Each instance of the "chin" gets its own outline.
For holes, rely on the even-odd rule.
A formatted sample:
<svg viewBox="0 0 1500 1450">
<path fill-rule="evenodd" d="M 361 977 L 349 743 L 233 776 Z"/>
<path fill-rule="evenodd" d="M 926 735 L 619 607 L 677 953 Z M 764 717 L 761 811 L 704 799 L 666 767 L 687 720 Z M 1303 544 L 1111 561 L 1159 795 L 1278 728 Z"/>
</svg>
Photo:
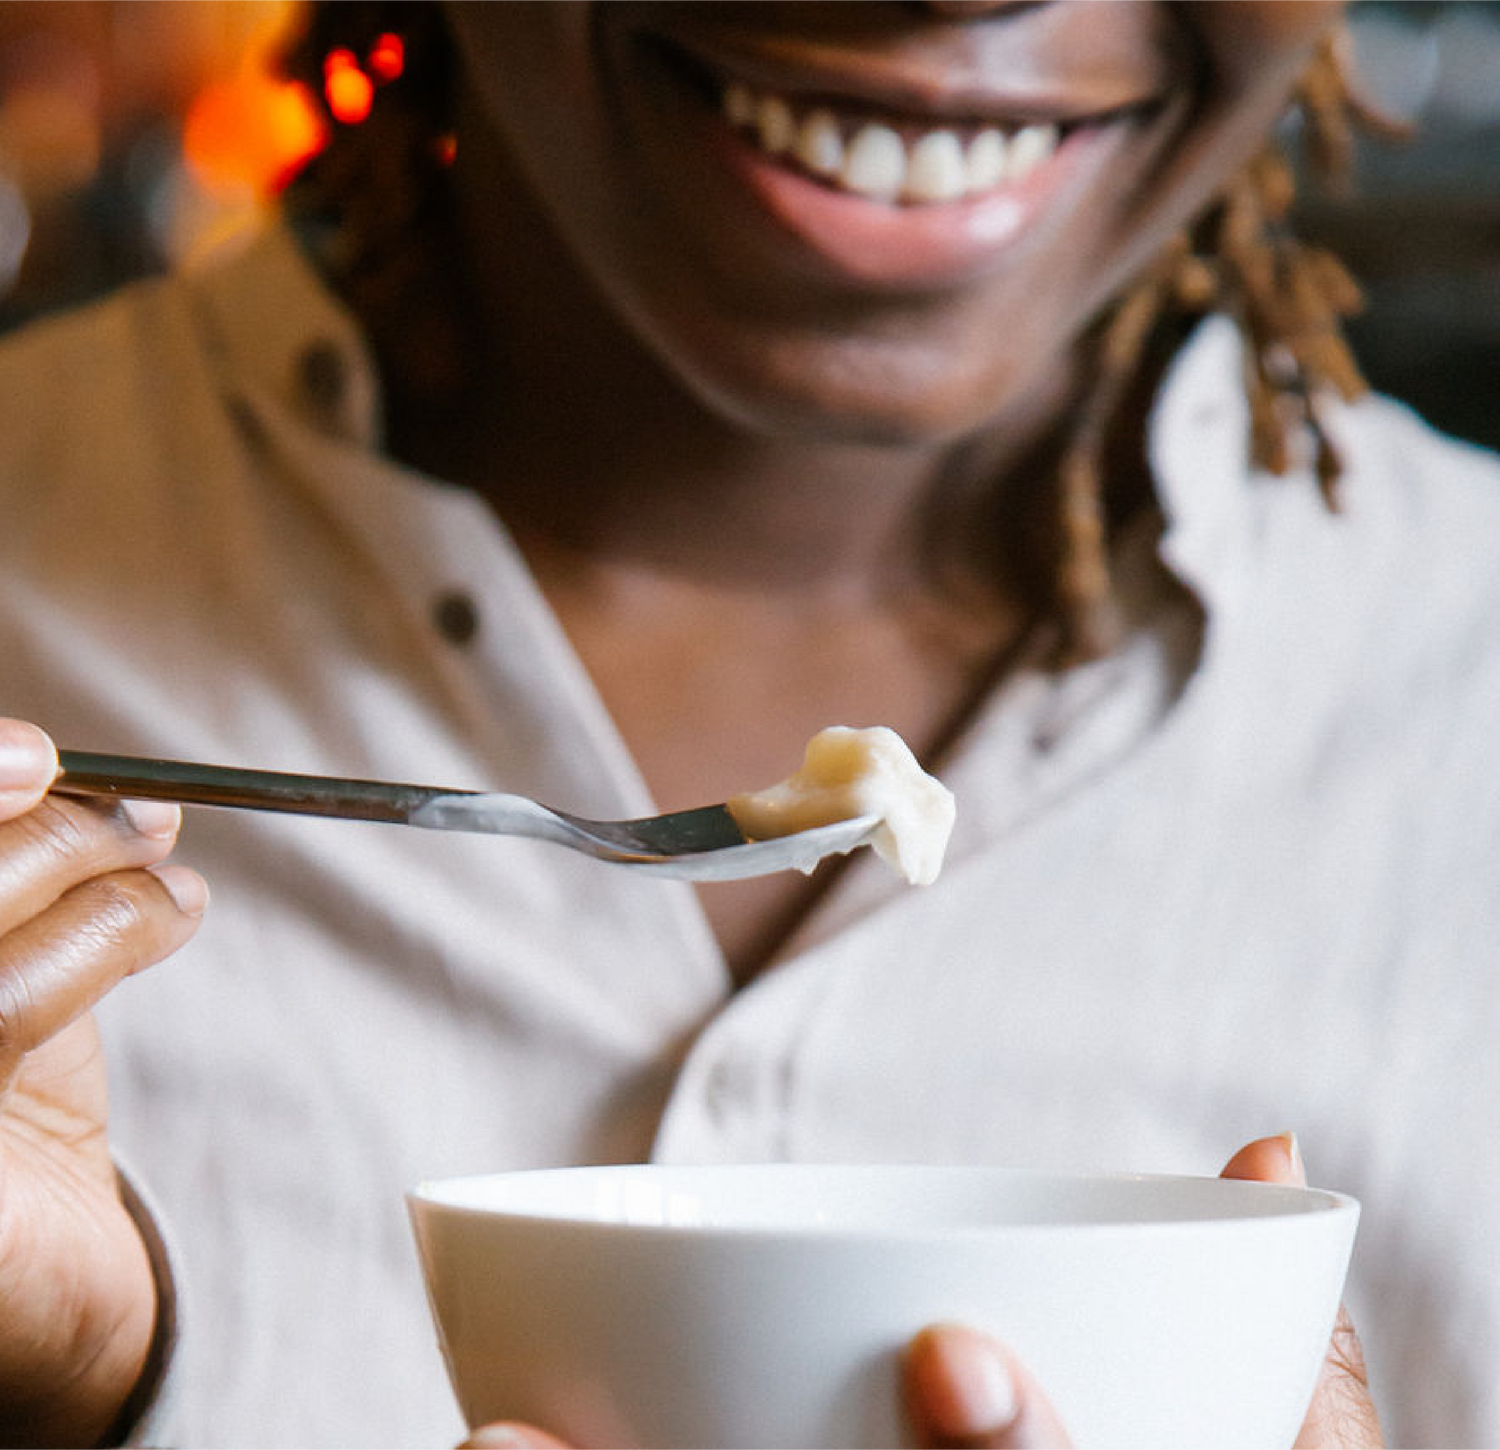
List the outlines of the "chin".
<svg viewBox="0 0 1500 1450">
<path fill-rule="evenodd" d="M 716 412 L 747 433 L 799 443 L 904 448 L 939 447 L 956 442 L 980 428 L 993 417 L 993 410 L 937 407 L 909 395 L 899 399 L 859 397 L 831 401 L 825 397 L 786 396 L 728 397 L 721 395 L 710 400 Z"/>
<path fill-rule="evenodd" d="M 822 359 L 811 365 L 769 368 L 764 350 L 751 366 L 734 372 L 695 370 L 683 379 L 702 404 L 734 427 L 755 436 L 811 444 L 928 448 L 955 443 L 995 420 L 1017 388 L 1017 381 L 1007 377 L 980 379 L 960 376 L 946 359 L 938 366 L 892 367 L 887 360 L 872 364 L 868 357 Z"/>
</svg>

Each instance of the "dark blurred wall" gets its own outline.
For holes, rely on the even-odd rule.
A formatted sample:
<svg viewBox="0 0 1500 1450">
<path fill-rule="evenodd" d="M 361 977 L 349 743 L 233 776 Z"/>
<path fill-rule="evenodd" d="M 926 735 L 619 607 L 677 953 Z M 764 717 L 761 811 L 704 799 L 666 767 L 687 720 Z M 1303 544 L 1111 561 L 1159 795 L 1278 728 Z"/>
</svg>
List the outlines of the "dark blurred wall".
<svg viewBox="0 0 1500 1450">
<path fill-rule="evenodd" d="M 1406 143 L 1362 145 L 1354 192 L 1346 198 L 1310 198 L 1300 207 L 1299 230 L 1323 241 L 1345 260 L 1365 288 L 1369 306 L 1349 331 L 1372 385 L 1408 401 L 1433 423 L 1454 433 L 1500 448 L 1500 4 L 1490 0 L 1414 3 L 1377 0 L 1355 6 L 1352 13 L 1359 65 L 1376 102 L 1414 127 Z"/>
</svg>

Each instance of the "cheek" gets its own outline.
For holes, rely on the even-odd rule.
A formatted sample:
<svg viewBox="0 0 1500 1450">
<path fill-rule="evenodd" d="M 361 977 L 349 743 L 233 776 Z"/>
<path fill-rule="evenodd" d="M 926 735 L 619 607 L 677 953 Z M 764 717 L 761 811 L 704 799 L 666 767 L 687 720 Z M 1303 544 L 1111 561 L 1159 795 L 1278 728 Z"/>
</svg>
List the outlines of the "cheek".
<svg viewBox="0 0 1500 1450">
<path fill-rule="evenodd" d="M 458 3 L 447 8 L 459 52 L 462 82 L 509 158 L 527 176 L 537 197 L 579 192 L 583 178 L 609 175 L 603 151 L 609 138 L 606 107 L 593 61 L 590 40 L 590 6 L 562 0 L 544 4 L 504 3 Z"/>
</svg>

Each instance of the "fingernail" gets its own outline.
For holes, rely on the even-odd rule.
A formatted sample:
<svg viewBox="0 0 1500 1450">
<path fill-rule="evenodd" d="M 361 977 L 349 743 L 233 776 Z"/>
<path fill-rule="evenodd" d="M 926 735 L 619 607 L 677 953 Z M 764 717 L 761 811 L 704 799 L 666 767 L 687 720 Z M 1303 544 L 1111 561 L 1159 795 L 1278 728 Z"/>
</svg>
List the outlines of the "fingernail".
<svg viewBox="0 0 1500 1450">
<path fill-rule="evenodd" d="M 174 864 L 163 864 L 148 868 L 161 883 L 179 910 L 185 915 L 192 917 L 202 916 L 209 901 L 209 891 L 206 881 L 196 872 L 186 867 Z"/>
<path fill-rule="evenodd" d="M 959 1441 L 986 1437 L 1012 1424 L 1019 1412 L 1019 1401 L 1011 1371 L 1000 1349 L 989 1337 L 963 1325 L 936 1325 L 920 1334 L 911 1351 L 921 1362 L 915 1366 L 925 1418 L 941 1438 Z"/>
<path fill-rule="evenodd" d="M 35 786 L 38 782 L 50 781 L 56 769 L 56 758 L 50 739 L 38 728 L 25 722 L 0 718 L 0 789 Z"/>
<path fill-rule="evenodd" d="M 458 1450 L 533 1450 L 542 1443 L 527 1427 L 506 1423 L 495 1423 L 476 1428 L 462 1443 Z"/>
<path fill-rule="evenodd" d="M 1285 1143 L 1288 1156 L 1290 1181 L 1297 1186 L 1307 1186 L 1308 1181 L 1297 1135 L 1294 1131 L 1289 1130 L 1277 1135 Z"/>
<path fill-rule="evenodd" d="M 181 808 L 173 802 L 153 800 L 121 800 L 120 805 L 122 813 L 136 833 L 149 838 L 169 838 L 179 830 L 181 821 Z"/>
</svg>

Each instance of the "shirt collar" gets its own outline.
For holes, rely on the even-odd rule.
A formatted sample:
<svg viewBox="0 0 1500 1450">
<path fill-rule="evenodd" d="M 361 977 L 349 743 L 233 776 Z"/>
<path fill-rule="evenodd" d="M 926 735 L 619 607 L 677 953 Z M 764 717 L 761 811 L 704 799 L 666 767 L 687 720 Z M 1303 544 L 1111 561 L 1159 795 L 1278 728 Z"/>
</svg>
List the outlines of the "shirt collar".
<svg viewBox="0 0 1500 1450">
<path fill-rule="evenodd" d="M 1148 457 L 1164 522 L 1160 558 L 1211 615 L 1232 603 L 1255 535 L 1254 471 L 1250 464 L 1250 417 L 1243 386 L 1242 345 L 1237 327 L 1225 316 L 1212 316 L 1199 325 L 1170 366 L 1154 405 L 1148 431 Z"/>
<path fill-rule="evenodd" d="M 383 429 L 380 390 L 374 362 L 358 324 L 317 276 L 287 225 L 278 222 L 236 242 L 230 254 L 218 253 L 188 280 L 209 346 L 218 356 L 227 389 L 269 395 L 315 430 L 367 449 L 379 448 Z"/>
</svg>

